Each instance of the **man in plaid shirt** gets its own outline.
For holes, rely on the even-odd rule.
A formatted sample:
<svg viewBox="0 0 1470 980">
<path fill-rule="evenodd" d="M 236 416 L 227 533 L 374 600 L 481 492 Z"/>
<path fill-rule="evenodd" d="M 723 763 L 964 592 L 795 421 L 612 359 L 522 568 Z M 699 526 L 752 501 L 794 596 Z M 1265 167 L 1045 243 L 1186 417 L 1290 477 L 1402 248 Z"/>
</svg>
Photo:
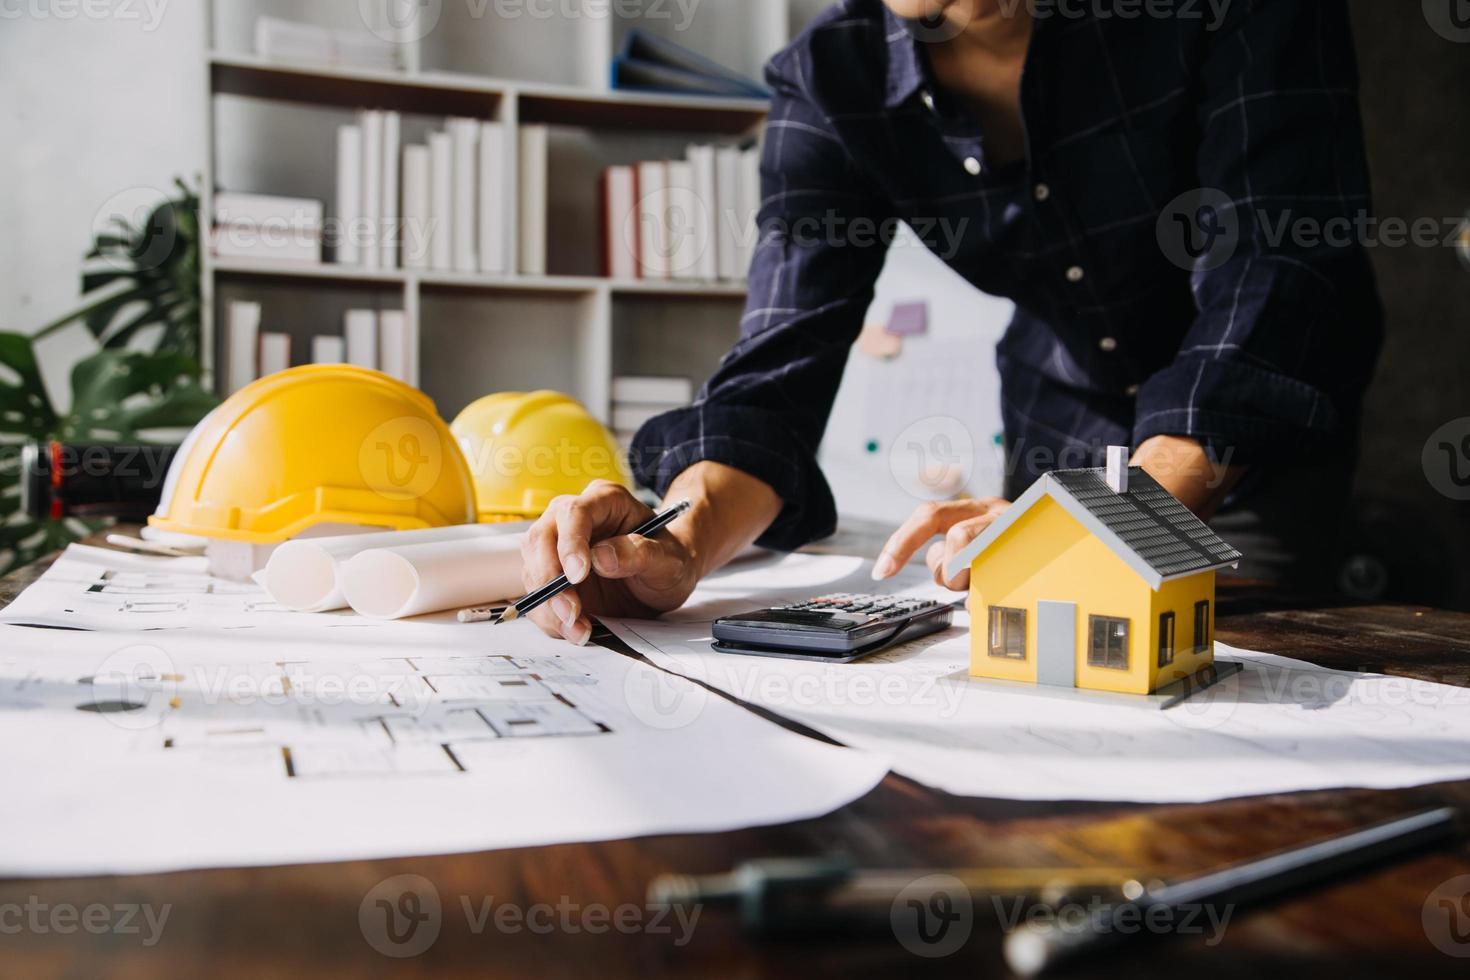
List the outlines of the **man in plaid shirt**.
<svg viewBox="0 0 1470 980">
<path fill-rule="evenodd" d="M 1352 470 L 1360 405 L 1380 347 L 1382 314 L 1367 256 L 1354 235 L 1371 208 L 1346 0 L 845 0 L 829 9 L 767 67 L 774 100 L 765 138 L 760 234 L 740 340 L 692 406 L 655 418 L 636 437 L 633 464 L 643 483 L 695 505 L 690 515 L 654 541 L 621 537 L 649 511 L 622 490 L 605 485 L 557 502 L 527 538 L 528 585 L 567 572 L 580 587 L 538 620 L 546 631 L 585 643 L 588 613 L 647 614 L 679 606 L 699 579 L 751 542 L 790 549 L 832 532 L 837 514 L 815 457 L 852 343 L 857 339 L 895 225 L 900 219 L 977 289 L 1014 300 L 1017 312 L 997 351 L 1012 498 L 1049 468 L 1100 464 L 1108 444 L 1134 445 L 1136 462 L 1256 560 L 1252 573 L 1304 584 L 1324 571 Z M 1008 505 L 994 498 L 924 505 L 895 533 L 878 559 L 874 577 L 888 577 L 936 535 L 926 558 L 935 572 Z"/>
</svg>

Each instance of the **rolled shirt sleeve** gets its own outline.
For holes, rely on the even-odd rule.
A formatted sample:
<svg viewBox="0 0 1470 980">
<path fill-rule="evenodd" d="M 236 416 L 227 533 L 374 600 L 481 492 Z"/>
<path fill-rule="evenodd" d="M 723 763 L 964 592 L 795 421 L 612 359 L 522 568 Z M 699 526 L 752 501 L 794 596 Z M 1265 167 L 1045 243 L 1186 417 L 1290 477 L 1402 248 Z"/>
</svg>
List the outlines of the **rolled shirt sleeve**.
<svg viewBox="0 0 1470 980">
<path fill-rule="evenodd" d="M 1215 213 L 1196 212 L 1197 249 L 1210 244 L 1204 233 L 1218 228 L 1214 250 L 1204 251 L 1190 280 L 1199 311 L 1172 362 L 1140 385 L 1133 435 L 1136 444 L 1158 434 L 1189 435 L 1238 463 L 1278 460 L 1352 443 L 1360 399 L 1380 343 L 1381 309 L 1362 239 L 1371 209 L 1351 33 L 1344 0 L 1253 0 L 1234 5 L 1227 23 L 1204 37 L 1198 119 L 1201 135 L 1198 157 L 1199 199 L 1191 202 Z"/>
<path fill-rule="evenodd" d="M 765 72 L 774 96 L 762 153 L 759 237 L 749 276 L 749 292 L 739 340 L 690 406 L 651 419 L 635 436 L 631 457 L 638 481 L 662 494 L 680 473 L 698 461 L 716 461 L 747 472 L 773 487 L 785 505 L 758 544 L 790 550 L 833 532 L 837 520 L 834 501 L 816 456 L 852 344 L 859 335 L 887 249 L 882 230 L 893 227 L 886 206 L 856 167 L 830 123 L 809 98 L 799 59 L 782 55 Z"/>
</svg>

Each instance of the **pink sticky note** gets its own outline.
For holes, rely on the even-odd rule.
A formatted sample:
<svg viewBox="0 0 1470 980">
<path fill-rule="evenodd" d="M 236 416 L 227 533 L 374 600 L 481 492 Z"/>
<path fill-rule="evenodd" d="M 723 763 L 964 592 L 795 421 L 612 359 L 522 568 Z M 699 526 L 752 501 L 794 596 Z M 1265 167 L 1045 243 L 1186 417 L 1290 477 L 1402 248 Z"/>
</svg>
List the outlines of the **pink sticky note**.
<svg viewBox="0 0 1470 980">
<path fill-rule="evenodd" d="M 898 336 L 914 336 L 926 333 L 928 328 L 928 305 L 924 300 L 896 304 L 886 329 L 891 334 Z"/>
</svg>

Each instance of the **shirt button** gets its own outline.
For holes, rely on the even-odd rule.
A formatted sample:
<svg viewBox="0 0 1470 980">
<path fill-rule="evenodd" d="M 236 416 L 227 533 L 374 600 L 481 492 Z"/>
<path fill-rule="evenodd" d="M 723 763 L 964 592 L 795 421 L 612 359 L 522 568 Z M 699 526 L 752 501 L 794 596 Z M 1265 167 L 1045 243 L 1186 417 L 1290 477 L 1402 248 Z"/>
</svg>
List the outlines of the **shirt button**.
<svg viewBox="0 0 1470 980">
<path fill-rule="evenodd" d="M 964 166 L 967 172 L 974 176 L 978 176 L 982 170 L 982 166 L 980 160 L 974 157 L 967 157 L 964 162 Z"/>
<path fill-rule="evenodd" d="M 925 107 L 931 111 L 934 111 L 936 106 L 935 99 L 932 93 L 926 89 L 921 92 L 920 98 Z"/>
<path fill-rule="evenodd" d="M 1112 337 L 1104 337 L 1099 340 L 1098 345 L 1101 351 L 1110 353 L 1116 350 L 1118 346 L 1117 340 Z"/>
<path fill-rule="evenodd" d="M 1051 195 L 1051 190 L 1048 184 L 1044 183 L 1038 183 L 1034 189 L 1034 196 L 1036 201 L 1041 202 L 1047 201 Z"/>
<path fill-rule="evenodd" d="M 1079 283 L 1085 278 L 1085 270 L 1079 266 L 1072 266 L 1066 270 L 1065 276 L 1068 281 L 1072 283 Z"/>
</svg>

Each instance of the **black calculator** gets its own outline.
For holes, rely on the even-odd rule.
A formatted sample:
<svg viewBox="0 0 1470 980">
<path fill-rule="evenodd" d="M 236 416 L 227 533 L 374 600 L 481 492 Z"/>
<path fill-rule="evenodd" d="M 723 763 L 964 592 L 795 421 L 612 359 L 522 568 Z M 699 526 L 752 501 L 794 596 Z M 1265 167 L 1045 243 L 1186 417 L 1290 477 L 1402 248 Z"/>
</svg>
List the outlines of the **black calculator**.
<svg viewBox="0 0 1470 980">
<path fill-rule="evenodd" d="M 954 605 L 920 598 L 841 593 L 718 619 L 713 623 L 714 649 L 720 652 L 849 663 L 893 645 L 948 628 L 952 624 Z"/>
</svg>

